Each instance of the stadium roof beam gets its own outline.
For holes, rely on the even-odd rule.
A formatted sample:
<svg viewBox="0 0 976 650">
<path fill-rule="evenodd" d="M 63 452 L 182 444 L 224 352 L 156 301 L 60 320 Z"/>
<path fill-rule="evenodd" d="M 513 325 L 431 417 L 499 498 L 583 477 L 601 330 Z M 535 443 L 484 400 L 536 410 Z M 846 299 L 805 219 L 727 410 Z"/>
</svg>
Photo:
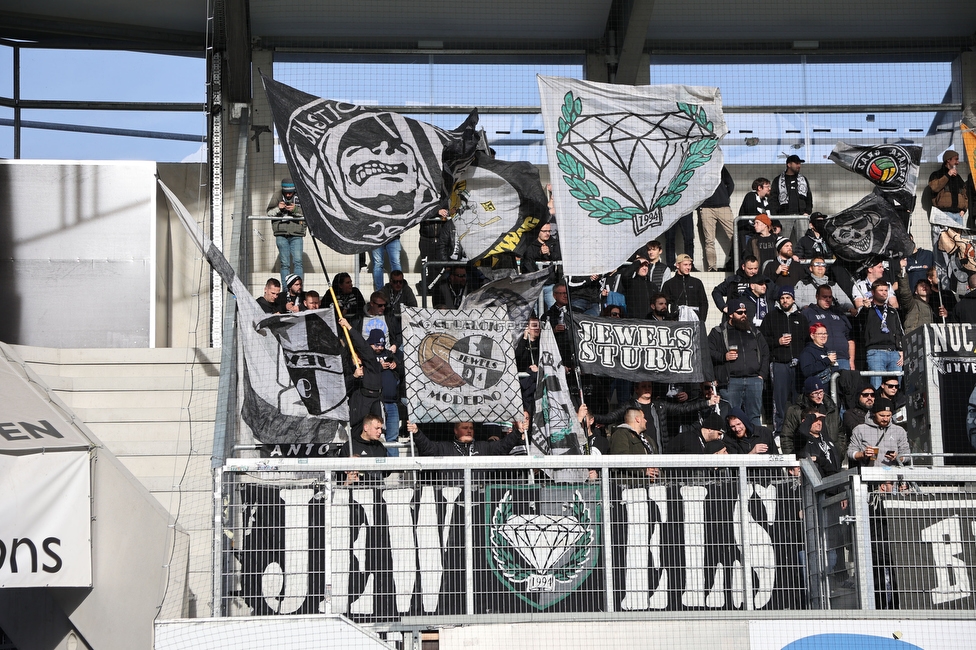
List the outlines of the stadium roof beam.
<svg viewBox="0 0 976 650">
<path fill-rule="evenodd" d="M 638 78 L 644 53 L 644 45 L 655 3 L 655 0 L 634 0 L 626 20 L 624 37 L 620 52 L 614 83 L 626 85 L 634 85 L 638 82 Z"/>
</svg>

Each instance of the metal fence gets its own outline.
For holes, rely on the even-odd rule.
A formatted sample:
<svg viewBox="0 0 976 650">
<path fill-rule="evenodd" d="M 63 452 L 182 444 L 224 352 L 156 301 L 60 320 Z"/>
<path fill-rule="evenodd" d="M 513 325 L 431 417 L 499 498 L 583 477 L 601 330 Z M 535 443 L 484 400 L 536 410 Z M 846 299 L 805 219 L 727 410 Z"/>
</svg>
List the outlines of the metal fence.
<svg viewBox="0 0 976 650">
<path fill-rule="evenodd" d="M 355 458 L 275 465 L 267 461 L 236 461 L 219 472 L 221 575 L 216 576 L 223 589 L 219 611 L 223 615 L 341 613 L 359 622 L 395 621 L 403 617 L 439 617 L 467 614 L 506 616 L 530 613 L 794 609 L 808 608 L 801 509 L 801 479 L 788 472 L 798 464 L 787 457 L 728 458 L 578 456 L 557 458 L 386 459 L 382 464 Z"/>
<path fill-rule="evenodd" d="M 219 537 L 219 615 L 341 614 L 358 623 L 389 626 L 407 620 L 420 627 L 435 627 L 463 615 L 502 621 L 571 614 L 583 617 L 625 612 L 843 610 L 972 610 L 976 559 L 976 492 L 971 471 L 934 468 L 862 469 L 821 480 L 812 464 L 787 457 L 580 456 L 539 458 L 406 458 L 377 460 L 237 461 L 218 471 L 217 495 L 221 499 Z"/>
</svg>

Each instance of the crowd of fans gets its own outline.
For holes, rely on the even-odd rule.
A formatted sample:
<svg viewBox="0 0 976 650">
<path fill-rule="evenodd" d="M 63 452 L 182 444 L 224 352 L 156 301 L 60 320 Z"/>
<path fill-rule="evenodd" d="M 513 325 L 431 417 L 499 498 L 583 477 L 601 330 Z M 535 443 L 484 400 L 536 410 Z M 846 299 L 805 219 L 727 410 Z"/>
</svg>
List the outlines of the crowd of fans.
<svg viewBox="0 0 976 650">
<path fill-rule="evenodd" d="M 518 441 L 497 437 L 503 428 L 457 422 L 438 438 L 436 425 L 428 437 L 406 420 L 400 315 L 403 306 L 417 307 L 418 300 L 399 266 L 399 243 L 374 252 L 373 291 L 367 300 L 346 272 L 335 275 L 329 291 L 305 290 L 300 269 L 268 281 L 259 302 L 267 313 L 297 312 L 336 304 L 362 366 L 349 363 L 351 454 L 382 455 L 378 426 L 389 443 L 410 433 L 420 454 L 456 455 L 524 453 L 524 434 L 532 417 L 542 322 L 550 326 L 567 370 L 567 380 L 588 440 L 584 453 L 625 454 L 692 453 L 790 454 L 811 458 L 826 475 L 845 465 L 898 464 L 909 454 L 904 396 L 901 383 L 906 334 L 928 322 L 976 322 L 976 274 L 969 275 L 963 286 L 949 286 L 961 274 L 949 257 L 916 247 L 910 256 L 901 260 L 871 259 L 857 266 L 837 260 L 812 219 L 801 237 L 788 237 L 777 215 L 814 215 L 813 187 L 801 173 L 802 159 L 790 155 L 785 171 L 772 180 L 757 178 L 742 203 L 735 239 L 730 202 L 735 183 L 725 169 L 716 193 L 698 210 L 706 270 L 718 273 L 716 228 L 739 245 L 739 268 L 732 269 L 732 248 L 725 250 L 727 277 L 707 290 L 693 263 L 693 238 L 684 233 L 685 250 L 677 252 L 672 237 L 647 242 L 619 269 L 601 276 L 563 276 L 556 214 L 527 237 L 516 253 L 492 260 L 490 266 L 468 262 L 446 211 L 421 227 L 421 251 L 442 264 L 416 287 L 436 308 L 459 309 L 464 296 L 501 272 L 526 273 L 550 267 L 540 312 L 532 317 L 515 350 L 522 386 L 524 421 L 515 427 Z M 579 373 L 575 358 L 575 314 L 664 321 L 705 321 L 712 309 L 719 311 L 721 322 L 707 333 L 707 350 L 715 380 L 699 384 L 635 382 Z M 957 173 L 958 154 L 946 152 L 943 166 L 929 179 L 934 203 L 963 226 L 972 190 Z M 295 217 L 293 193 L 268 207 L 283 219 Z M 390 259 L 389 281 L 383 285 L 384 255 Z M 396 445 L 386 445 L 387 454 L 397 454 Z"/>
</svg>

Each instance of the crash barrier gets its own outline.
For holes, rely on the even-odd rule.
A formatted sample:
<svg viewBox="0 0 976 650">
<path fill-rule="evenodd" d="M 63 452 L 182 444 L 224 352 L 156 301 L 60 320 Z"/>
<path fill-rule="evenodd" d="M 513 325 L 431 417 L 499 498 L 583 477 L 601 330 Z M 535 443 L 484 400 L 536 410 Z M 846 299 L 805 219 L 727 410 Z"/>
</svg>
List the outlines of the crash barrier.
<svg viewBox="0 0 976 650">
<path fill-rule="evenodd" d="M 967 486 L 976 476 L 971 469 L 911 468 L 846 472 L 822 481 L 813 466 L 786 456 L 731 457 L 725 456 L 566 456 L 541 458 L 513 457 L 287 460 L 234 461 L 216 472 L 221 520 L 217 536 L 220 616 L 341 614 L 360 624 L 389 624 L 408 620 L 432 627 L 459 614 L 498 617 L 579 613 L 833 609 L 941 609 L 972 606 L 976 559 L 976 489 Z"/>
</svg>

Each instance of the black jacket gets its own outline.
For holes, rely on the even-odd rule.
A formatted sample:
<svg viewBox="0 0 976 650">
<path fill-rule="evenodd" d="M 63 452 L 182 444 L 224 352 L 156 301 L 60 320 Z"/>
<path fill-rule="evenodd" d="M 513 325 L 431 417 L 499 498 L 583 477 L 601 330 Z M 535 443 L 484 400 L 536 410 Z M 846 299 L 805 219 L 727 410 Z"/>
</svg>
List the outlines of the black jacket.
<svg viewBox="0 0 976 650">
<path fill-rule="evenodd" d="M 707 295 L 703 284 L 700 280 L 689 275 L 676 274 L 662 286 L 662 293 L 667 296 L 673 314 L 678 314 L 678 306 L 685 305 L 697 308 L 698 318 L 703 323 L 707 320 L 708 304 Z"/>
<path fill-rule="evenodd" d="M 962 296 L 953 309 L 952 314 L 953 318 L 956 322 L 976 324 L 976 289 Z"/>
<path fill-rule="evenodd" d="M 652 400 L 649 404 L 642 404 L 634 398 L 622 404 L 612 411 L 602 415 L 594 414 L 594 421 L 598 424 L 613 424 L 622 422 L 626 411 L 633 408 L 643 411 L 647 422 L 646 437 L 654 441 L 659 451 L 665 449 L 678 432 L 669 432 L 668 423 L 669 416 L 676 416 L 697 413 L 711 408 L 706 400 L 700 399 L 683 402 L 671 402 L 661 399 Z"/>
<path fill-rule="evenodd" d="M 716 381 L 723 386 L 728 385 L 730 378 L 767 377 L 769 369 L 769 350 L 765 339 L 757 330 L 750 326 L 747 330 L 741 331 L 731 326 L 727 320 L 720 325 L 712 329 L 708 336 L 709 350 L 714 368 Z M 731 345 L 738 345 L 738 358 L 734 361 L 727 361 L 725 357 Z"/>
<path fill-rule="evenodd" d="M 735 188 L 735 184 L 731 175 L 724 165 L 721 171 L 721 180 L 712 196 L 705 200 L 700 206 L 704 208 L 713 208 L 726 207 L 730 206 L 731 196 Z"/>
<path fill-rule="evenodd" d="M 772 363 L 790 364 L 794 360 L 798 360 L 808 337 L 809 325 L 807 320 L 796 306 L 789 312 L 784 312 L 778 302 L 769 311 L 760 328 L 769 348 L 770 359 Z M 784 333 L 792 334 L 791 343 L 786 346 L 780 345 L 779 340 Z"/>
</svg>

